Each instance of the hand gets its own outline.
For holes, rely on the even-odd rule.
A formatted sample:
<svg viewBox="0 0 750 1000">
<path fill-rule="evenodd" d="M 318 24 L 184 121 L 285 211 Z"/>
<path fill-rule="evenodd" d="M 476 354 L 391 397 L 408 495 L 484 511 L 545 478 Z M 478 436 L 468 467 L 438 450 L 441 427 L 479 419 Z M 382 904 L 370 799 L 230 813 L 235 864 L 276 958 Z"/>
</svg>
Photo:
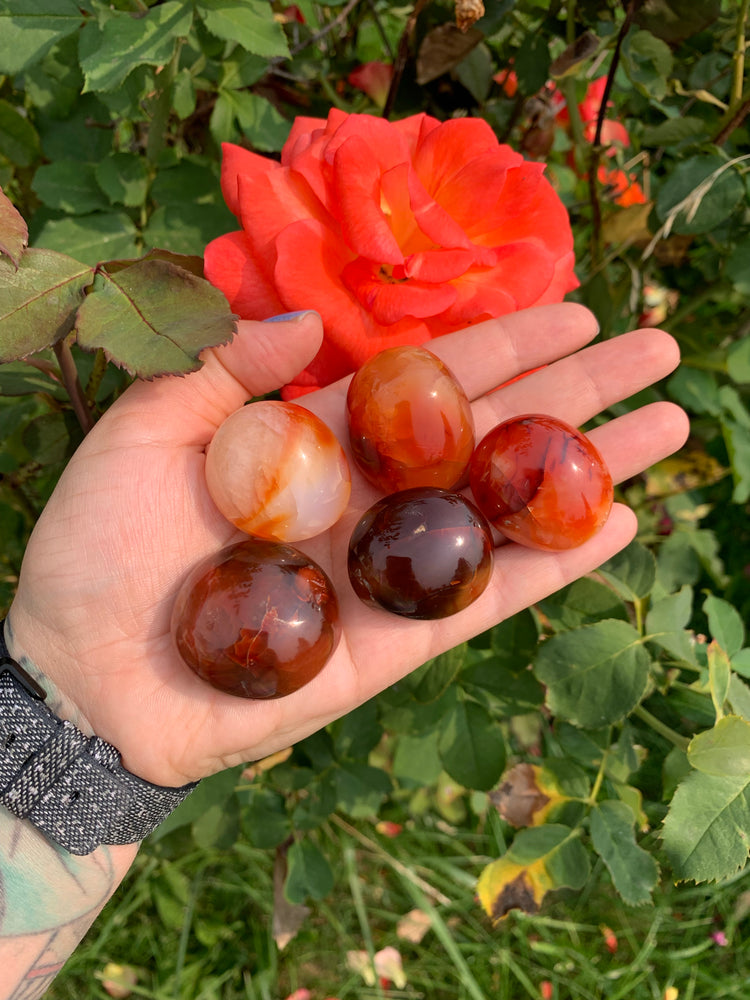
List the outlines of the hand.
<svg viewBox="0 0 750 1000">
<path fill-rule="evenodd" d="M 551 554 L 506 543 L 498 554 L 490 586 L 472 606 L 453 617 L 431 622 L 410 621 L 362 605 L 352 592 L 346 574 L 347 542 L 354 523 L 377 495 L 354 471 L 350 510 L 329 532 L 298 545 L 330 574 L 339 595 L 343 638 L 321 675 L 300 691 L 275 701 L 248 701 L 216 691 L 192 674 L 174 650 L 169 629 L 171 608 L 178 586 L 196 562 L 242 536 L 212 506 L 203 478 L 204 451 L 221 421 L 249 398 L 287 383 L 316 353 L 322 336 L 318 316 L 308 313 L 295 321 L 273 323 L 241 322 L 239 335 L 226 347 L 206 352 L 204 369 L 190 376 L 135 383 L 101 419 L 72 459 L 31 537 L 11 615 L 15 656 L 28 655 L 87 719 L 95 733 L 117 746 L 129 770 L 158 784 L 178 785 L 291 745 L 358 705 L 432 657 L 503 620 L 600 565 L 630 541 L 636 529 L 634 513 L 617 504 L 602 531 L 579 548 Z M 428 346 L 450 366 L 473 401 L 478 438 L 503 419 L 524 412 L 548 412 L 576 426 L 668 374 L 679 361 L 674 339 L 657 330 L 638 331 L 581 350 L 596 334 L 595 318 L 579 305 L 563 304 L 524 311 L 434 340 Z M 590 434 L 619 483 L 680 448 L 687 435 L 687 418 L 677 406 L 659 401 L 599 426 Z M 347 379 L 298 400 L 322 417 L 345 443 L 344 401 Z M 495 386 L 544 363 L 549 366 L 493 394 Z"/>
</svg>

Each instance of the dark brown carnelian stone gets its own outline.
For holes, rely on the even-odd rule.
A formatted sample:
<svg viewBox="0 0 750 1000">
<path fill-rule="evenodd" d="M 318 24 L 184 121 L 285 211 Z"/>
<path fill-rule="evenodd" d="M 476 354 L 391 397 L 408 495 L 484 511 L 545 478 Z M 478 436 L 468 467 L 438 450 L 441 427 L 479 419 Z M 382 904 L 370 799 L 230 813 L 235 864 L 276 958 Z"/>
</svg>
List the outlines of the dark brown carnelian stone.
<svg viewBox="0 0 750 1000">
<path fill-rule="evenodd" d="M 493 549 L 490 527 L 478 509 L 462 495 L 433 488 L 414 488 L 385 497 L 370 508 L 355 527 L 350 540 L 348 562 L 349 575 L 354 591 L 363 602 L 403 616 L 418 619 L 438 619 L 454 614 L 471 604 L 485 590 L 492 569 Z"/>
<path fill-rule="evenodd" d="M 613 501 L 613 485 L 611 475 L 599 453 L 587 437 L 575 428 L 551 416 L 532 413 L 509 420 L 492 429 L 477 446 L 470 467 L 470 486 L 477 504 L 489 521 L 506 537 L 527 546 L 540 549 L 561 550 L 578 546 L 596 533 L 607 520 Z"/>
<path fill-rule="evenodd" d="M 196 674 L 217 689 L 241 697 L 263 699 L 281 697 L 299 689 L 317 675 L 333 653 L 340 635 L 338 602 L 330 579 L 316 563 L 288 544 L 253 538 L 228 547 L 200 563 L 189 575 L 178 594 L 172 617 L 172 629 L 180 656 Z"/>
<path fill-rule="evenodd" d="M 365 363 L 353 377 L 347 395 L 347 413 L 351 446 L 355 464 L 369 482 L 386 494 L 418 486 L 427 486 L 452 489 L 463 483 L 475 443 L 473 418 L 469 401 L 461 386 L 443 362 L 428 350 L 413 346 L 399 346 L 383 350 Z"/>
</svg>

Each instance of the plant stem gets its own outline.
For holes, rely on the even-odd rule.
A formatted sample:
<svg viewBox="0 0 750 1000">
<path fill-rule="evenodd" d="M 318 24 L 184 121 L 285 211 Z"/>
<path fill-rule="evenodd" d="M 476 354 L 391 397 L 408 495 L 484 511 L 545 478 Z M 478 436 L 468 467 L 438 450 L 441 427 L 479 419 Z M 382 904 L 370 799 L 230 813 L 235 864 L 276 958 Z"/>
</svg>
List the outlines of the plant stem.
<svg viewBox="0 0 750 1000">
<path fill-rule="evenodd" d="M 149 160 L 152 164 L 165 147 L 167 127 L 172 106 L 174 80 L 177 72 L 182 44 L 182 40 L 178 38 L 175 42 L 173 54 L 170 60 L 158 75 L 157 80 L 160 88 L 155 100 L 154 109 L 149 127 L 146 152 Z"/>
<path fill-rule="evenodd" d="M 732 84 L 728 111 L 730 115 L 737 111 L 742 103 L 746 40 L 745 35 L 745 25 L 747 20 L 749 0 L 740 0 L 740 4 L 737 17 L 735 40 L 735 46 L 732 64 Z"/>
<path fill-rule="evenodd" d="M 408 59 L 411 40 L 415 29 L 418 18 L 422 10 L 430 0 L 416 0 L 412 11 L 407 20 L 406 24 L 399 41 L 392 79 L 381 117 L 389 121 L 393 109 L 400 84 Z"/>
<path fill-rule="evenodd" d="M 604 779 L 607 760 L 610 750 L 609 746 L 603 753 L 602 758 L 593 786 L 586 802 L 592 808 L 595 804 Z"/>
<path fill-rule="evenodd" d="M 107 368 L 107 363 L 106 356 L 103 350 L 99 349 L 96 353 L 93 367 L 86 385 L 85 394 L 87 400 L 90 406 L 94 405 L 97 393 L 101 384 Z"/>
<path fill-rule="evenodd" d="M 642 705 L 638 705 L 634 711 L 635 715 L 679 749 L 686 753 L 689 744 L 689 740 L 668 726 L 649 712 Z"/>
<path fill-rule="evenodd" d="M 71 401 L 72 408 L 85 435 L 94 427 L 94 419 L 79 379 L 78 373 L 69 343 L 65 338 L 55 344 L 53 349 L 59 363 L 62 380 Z"/>
</svg>

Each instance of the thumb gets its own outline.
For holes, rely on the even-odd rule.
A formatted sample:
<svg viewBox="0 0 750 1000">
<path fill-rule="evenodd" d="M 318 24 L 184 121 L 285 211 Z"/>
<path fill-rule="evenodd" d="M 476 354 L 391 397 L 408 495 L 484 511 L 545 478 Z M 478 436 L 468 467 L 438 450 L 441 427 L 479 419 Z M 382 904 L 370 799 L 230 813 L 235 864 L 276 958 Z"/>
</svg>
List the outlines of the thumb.
<svg viewBox="0 0 750 1000">
<path fill-rule="evenodd" d="M 166 444 L 189 444 L 205 446 L 224 419 L 252 397 L 278 389 L 292 380 L 317 354 L 323 338 L 322 321 L 315 311 L 306 311 L 275 322 L 239 321 L 237 333 L 231 342 L 221 347 L 208 349 L 203 354 L 203 368 L 184 377 L 169 376 L 151 381 L 134 383 L 101 420 L 109 426 L 109 444 L 115 439 L 121 429 L 125 440 L 116 443 L 134 443 L 133 438 Z"/>
</svg>

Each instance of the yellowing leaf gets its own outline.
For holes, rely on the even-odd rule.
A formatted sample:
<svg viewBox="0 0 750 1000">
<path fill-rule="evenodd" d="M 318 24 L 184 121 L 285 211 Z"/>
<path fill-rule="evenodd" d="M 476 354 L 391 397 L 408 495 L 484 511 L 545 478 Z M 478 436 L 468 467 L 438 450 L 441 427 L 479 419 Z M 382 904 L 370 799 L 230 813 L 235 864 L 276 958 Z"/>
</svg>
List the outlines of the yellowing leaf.
<svg viewBox="0 0 750 1000">
<path fill-rule="evenodd" d="M 617 244 L 650 239 L 651 235 L 648 225 L 648 219 L 654 202 L 647 202 L 642 204 L 629 205 L 612 212 L 603 222 L 602 231 L 603 238 L 607 244 Z"/>
<path fill-rule="evenodd" d="M 481 874 L 477 886 L 479 899 L 485 911 L 495 923 L 504 918 L 513 909 L 519 909 L 527 913 L 538 913 L 545 894 L 554 886 L 544 866 L 543 859 L 529 865 L 514 864 L 506 855 L 487 866 Z"/>
<path fill-rule="evenodd" d="M 729 472 L 716 459 L 703 451 L 682 450 L 678 455 L 667 458 L 653 466 L 646 474 L 646 493 L 651 498 L 670 496 L 711 484 L 723 478 Z"/>
<path fill-rule="evenodd" d="M 488 865 L 480 875 L 477 886 L 477 893 L 482 906 L 494 923 L 500 922 L 514 908 L 533 914 L 538 911 L 547 892 L 561 887 L 581 888 L 589 876 L 589 860 L 575 830 L 560 824 L 548 824 L 543 826 L 525 829 L 518 834 L 504 856 Z"/>
<path fill-rule="evenodd" d="M 542 825 L 546 822 L 551 812 L 572 798 L 559 788 L 555 775 L 538 765 L 523 763 L 516 765 L 506 772 L 498 789 L 490 794 L 490 798 L 503 819 L 516 828 Z"/>
</svg>

